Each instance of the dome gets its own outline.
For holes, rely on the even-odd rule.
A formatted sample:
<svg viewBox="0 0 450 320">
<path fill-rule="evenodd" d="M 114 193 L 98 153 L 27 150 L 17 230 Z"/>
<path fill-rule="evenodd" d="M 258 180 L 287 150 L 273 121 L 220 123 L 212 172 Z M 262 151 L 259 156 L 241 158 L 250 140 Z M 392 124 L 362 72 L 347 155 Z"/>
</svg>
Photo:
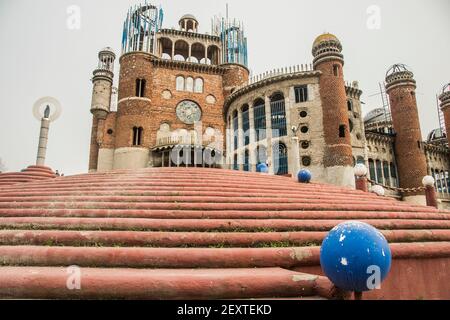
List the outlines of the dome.
<svg viewBox="0 0 450 320">
<path fill-rule="evenodd" d="M 386 76 L 387 76 L 400 72 L 411 72 L 408 67 L 404 64 L 395 64 L 389 68 L 386 74 Z"/>
<path fill-rule="evenodd" d="M 437 128 L 430 132 L 427 138 L 427 141 L 430 142 L 436 141 L 441 139 L 446 138 L 446 135 L 441 128 Z"/>
<path fill-rule="evenodd" d="M 364 123 L 367 125 L 368 124 L 380 122 L 385 122 L 386 120 L 390 121 L 391 119 L 391 115 L 388 113 L 385 112 L 387 111 L 383 108 L 378 108 L 373 110 L 366 115 L 364 119 Z"/>
<path fill-rule="evenodd" d="M 99 51 L 99 58 L 101 58 L 101 56 L 111 56 L 115 57 L 116 56 L 112 48 L 110 47 L 105 47 Z"/>
<path fill-rule="evenodd" d="M 180 22 L 182 20 L 188 19 L 195 20 L 197 23 L 198 21 L 194 15 L 190 14 L 186 14 L 184 15 L 180 18 Z"/>
<path fill-rule="evenodd" d="M 449 83 L 445 85 L 444 86 L 442 90 L 442 93 L 450 92 L 450 83 Z"/>
<path fill-rule="evenodd" d="M 319 36 L 318 36 L 314 42 L 313 47 L 317 46 L 318 45 L 322 42 L 329 41 L 335 41 L 339 42 L 339 39 L 334 35 L 329 33 L 325 33 Z"/>
</svg>

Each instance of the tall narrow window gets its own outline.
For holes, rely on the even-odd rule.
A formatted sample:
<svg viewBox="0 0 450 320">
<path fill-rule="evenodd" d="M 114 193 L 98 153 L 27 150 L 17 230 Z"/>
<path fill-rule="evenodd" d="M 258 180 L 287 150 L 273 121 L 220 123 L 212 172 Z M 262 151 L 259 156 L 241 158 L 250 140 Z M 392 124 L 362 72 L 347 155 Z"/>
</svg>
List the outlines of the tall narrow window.
<svg viewBox="0 0 450 320">
<path fill-rule="evenodd" d="M 335 77 L 339 76 L 339 72 L 340 70 L 339 65 L 333 65 L 333 72 L 334 76 L 337 76 Z"/>
<path fill-rule="evenodd" d="M 254 125 L 256 132 L 256 140 L 259 141 L 264 140 L 266 137 L 266 115 L 265 102 L 263 99 L 259 99 L 254 102 L 254 109 L 253 107 L 254 115 Z"/>
<path fill-rule="evenodd" d="M 267 151 L 266 147 L 261 145 L 262 146 L 258 146 L 256 151 L 257 155 L 256 153 L 257 164 L 265 164 L 267 161 Z"/>
<path fill-rule="evenodd" d="M 249 170 L 250 172 L 250 165 L 249 152 L 250 151 L 246 150 L 244 156 L 244 163 L 243 170 L 248 172 Z"/>
<path fill-rule="evenodd" d="M 348 111 L 353 111 L 353 102 L 350 100 L 347 101 Z"/>
<path fill-rule="evenodd" d="M 142 127 L 134 127 L 133 130 L 133 146 L 140 146 L 142 145 L 143 129 Z"/>
<path fill-rule="evenodd" d="M 188 77 L 186 80 L 186 91 L 191 92 L 195 91 L 194 90 L 194 79 L 192 77 Z"/>
<path fill-rule="evenodd" d="M 346 126 L 344 125 L 340 125 L 339 128 L 339 137 L 341 138 L 345 138 L 346 136 Z"/>
<path fill-rule="evenodd" d="M 233 150 L 237 150 L 238 148 L 238 135 L 239 131 L 238 122 L 238 113 L 236 110 L 233 114 Z"/>
<path fill-rule="evenodd" d="M 248 105 L 244 105 L 242 109 L 243 133 L 244 135 L 244 145 L 246 146 L 250 144 L 250 130 L 249 111 L 249 107 Z"/>
<path fill-rule="evenodd" d="M 144 97 L 145 95 L 146 80 L 144 79 L 136 79 L 136 96 L 139 97 Z"/>
<path fill-rule="evenodd" d="M 289 170 L 288 169 L 288 151 L 286 145 L 282 143 L 278 144 L 273 145 L 273 159 L 274 171 L 276 175 L 284 175 L 288 174 Z"/>
<path fill-rule="evenodd" d="M 239 170 L 238 158 L 237 154 L 235 154 L 233 160 L 233 169 L 235 170 Z"/>
<path fill-rule="evenodd" d="M 376 163 L 377 178 L 377 182 L 381 184 L 384 184 L 383 174 L 383 170 L 381 161 L 377 160 Z"/>
<path fill-rule="evenodd" d="M 184 77 L 180 76 L 179 75 L 176 79 L 176 90 L 179 91 L 184 91 L 185 85 L 185 81 Z"/>
<path fill-rule="evenodd" d="M 204 82 L 203 79 L 199 78 L 198 78 L 196 79 L 195 80 L 195 85 L 194 92 L 197 93 L 203 93 Z"/>
<path fill-rule="evenodd" d="M 287 136 L 286 112 L 285 107 L 285 100 L 283 94 L 275 94 L 271 99 L 271 116 L 273 136 L 275 138 L 280 137 Z"/>
<path fill-rule="evenodd" d="M 307 102 L 308 100 L 308 88 L 305 84 L 305 86 L 296 87 L 294 88 L 295 94 L 296 103 L 300 103 Z"/>
<path fill-rule="evenodd" d="M 377 181 L 375 166 L 374 160 L 370 159 L 369 160 L 369 167 L 370 179 L 374 181 Z"/>
<path fill-rule="evenodd" d="M 398 182 L 397 173 L 397 169 L 394 163 L 390 163 L 390 173 L 394 188 L 399 186 Z"/>
<path fill-rule="evenodd" d="M 389 163 L 387 162 L 383 162 L 383 169 L 385 180 L 387 186 L 391 186 L 391 182 L 389 176 L 390 178 L 389 167 Z"/>
</svg>

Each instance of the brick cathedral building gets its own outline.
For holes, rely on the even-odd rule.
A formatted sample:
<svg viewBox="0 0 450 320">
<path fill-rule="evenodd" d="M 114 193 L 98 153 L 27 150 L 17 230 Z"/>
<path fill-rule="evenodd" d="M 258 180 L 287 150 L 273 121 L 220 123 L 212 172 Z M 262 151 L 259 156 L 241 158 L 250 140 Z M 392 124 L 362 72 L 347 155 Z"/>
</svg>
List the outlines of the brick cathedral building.
<svg viewBox="0 0 450 320">
<path fill-rule="evenodd" d="M 163 11 L 155 6 L 146 5 L 133 8 L 129 11 L 124 26 L 117 93 L 113 89 L 115 55 L 109 47 L 99 52 L 99 66 L 94 72 L 93 82 L 94 86 L 91 111 L 93 115 L 92 136 L 89 168 L 91 172 L 154 167 L 215 167 L 256 172 L 258 163 L 267 163 L 271 174 L 280 175 L 295 174 L 301 168 L 309 168 L 317 181 L 343 186 L 354 186 L 353 166 L 361 162 L 368 166 L 371 179 L 382 185 L 390 187 L 413 188 L 421 186 L 421 179 L 428 174 L 436 177 L 436 186 L 443 195 L 448 194 L 450 182 L 448 172 L 450 166 L 448 145 L 444 128 L 432 131 L 427 142 L 423 142 L 415 96 L 416 83 L 411 72 L 404 65 L 396 65 L 389 70 L 386 77 L 387 107 L 375 110 L 364 118 L 360 98 L 362 93 L 356 80 L 351 83 L 344 80 L 344 65 L 343 46 L 337 37 L 331 34 L 319 35 L 312 46 L 313 63 L 273 70 L 251 77 L 248 67 L 247 41 L 242 23 L 235 20 L 214 18 L 210 33 L 199 33 L 199 22 L 192 14 L 180 18 L 178 30 L 163 28 Z M 441 95 L 442 109 L 449 125 L 449 90 L 446 86 Z M 423 194 L 409 194 L 404 198 L 413 202 L 423 202 Z"/>
</svg>

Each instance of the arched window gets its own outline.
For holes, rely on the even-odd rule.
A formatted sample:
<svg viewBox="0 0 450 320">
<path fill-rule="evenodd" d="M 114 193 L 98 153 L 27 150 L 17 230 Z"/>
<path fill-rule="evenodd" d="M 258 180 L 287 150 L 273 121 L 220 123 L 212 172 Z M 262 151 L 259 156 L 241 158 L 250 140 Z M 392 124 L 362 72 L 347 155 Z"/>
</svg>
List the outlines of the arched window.
<svg viewBox="0 0 450 320">
<path fill-rule="evenodd" d="M 177 54 L 179 55 L 175 55 L 173 60 L 176 61 L 185 61 L 185 58 L 181 55 Z"/>
<path fill-rule="evenodd" d="M 174 54 L 175 54 L 174 60 L 181 61 L 187 61 L 189 57 L 189 45 L 186 41 L 182 40 L 179 40 L 175 42 L 175 50 Z"/>
<path fill-rule="evenodd" d="M 245 150 L 244 157 L 244 163 L 243 170 L 248 172 L 249 170 L 250 172 L 250 166 L 249 151 L 247 150 Z"/>
<path fill-rule="evenodd" d="M 242 128 L 244 136 L 244 144 L 245 146 L 249 145 L 250 141 L 250 128 L 249 111 L 249 107 L 248 105 L 244 105 L 242 108 L 242 124 L 243 128 Z"/>
<path fill-rule="evenodd" d="M 283 143 L 276 143 L 273 147 L 273 159 L 274 173 L 277 175 L 284 175 L 288 174 L 288 151 L 286 145 Z"/>
<path fill-rule="evenodd" d="M 134 127 L 133 130 L 133 136 L 132 145 L 135 146 L 141 146 L 142 144 L 143 132 L 143 128 L 141 127 Z"/>
<path fill-rule="evenodd" d="M 238 112 L 236 111 L 234 111 L 233 116 L 233 150 L 237 150 L 238 148 L 238 134 L 239 130 L 238 123 Z"/>
<path fill-rule="evenodd" d="M 266 139 L 266 116 L 265 101 L 262 99 L 257 99 L 254 103 L 253 112 L 254 110 L 254 125 L 256 132 L 256 140 L 259 141 Z"/>
<path fill-rule="evenodd" d="M 176 79 L 176 90 L 179 91 L 184 91 L 185 85 L 185 81 L 184 77 L 180 76 L 179 75 Z"/>
<path fill-rule="evenodd" d="M 136 97 L 144 97 L 145 95 L 146 80 L 144 79 L 136 79 Z"/>
<path fill-rule="evenodd" d="M 360 156 L 358 156 L 357 159 L 357 164 L 364 164 L 365 166 L 365 162 L 364 157 Z"/>
<path fill-rule="evenodd" d="M 280 93 L 279 93 L 272 96 L 271 101 L 271 116 L 273 136 L 274 138 L 279 137 L 287 136 L 286 114 L 285 105 L 285 101 L 284 96 Z"/>
<path fill-rule="evenodd" d="M 194 79 L 192 77 L 188 77 L 186 80 L 186 91 L 189 92 L 193 92 L 194 90 Z"/>
<path fill-rule="evenodd" d="M 194 92 L 197 93 L 203 93 L 203 89 L 204 85 L 203 79 L 199 78 L 195 79 L 195 85 Z"/>
</svg>

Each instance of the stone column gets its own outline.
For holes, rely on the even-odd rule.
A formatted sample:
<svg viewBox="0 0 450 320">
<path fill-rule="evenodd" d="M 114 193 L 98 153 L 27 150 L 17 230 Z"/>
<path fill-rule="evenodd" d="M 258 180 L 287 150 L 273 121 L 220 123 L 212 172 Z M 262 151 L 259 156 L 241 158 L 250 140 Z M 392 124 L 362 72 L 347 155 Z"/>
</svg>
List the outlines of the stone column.
<svg viewBox="0 0 450 320">
<path fill-rule="evenodd" d="M 49 119 L 44 117 L 41 121 L 41 125 L 40 132 L 38 150 L 36 164 L 38 166 L 43 166 L 45 165 L 46 153 L 47 149 L 48 135 L 50 123 Z"/>
<path fill-rule="evenodd" d="M 244 160 L 243 162 L 244 155 L 242 151 L 242 147 L 244 146 L 244 142 L 243 123 L 243 118 L 242 111 L 239 107 L 238 112 L 238 156 L 239 170 L 243 171 L 243 166 Z"/>
<path fill-rule="evenodd" d="M 273 161 L 273 153 L 272 142 L 273 136 L 272 132 L 271 111 L 271 104 L 270 99 L 267 95 L 265 98 L 266 124 L 267 144 L 267 157 L 269 164 L 269 174 L 274 174 Z"/>
<path fill-rule="evenodd" d="M 256 152 L 256 133 L 254 123 L 254 106 L 252 102 L 250 105 L 249 103 L 249 124 L 250 130 L 249 135 L 250 145 L 249 149 L 250 157 L 250 171 L 252 172 L 256 172 L 257 161 Z"/>
<path fill-rule="evenodd" d="M 291 138 L 291 145 L 289 149 L 289 170 L 292 174 L 294 176 L 299 172 L 300 168 L 300 155 L 299 138 L 296 136 Z"/>
</svg>

